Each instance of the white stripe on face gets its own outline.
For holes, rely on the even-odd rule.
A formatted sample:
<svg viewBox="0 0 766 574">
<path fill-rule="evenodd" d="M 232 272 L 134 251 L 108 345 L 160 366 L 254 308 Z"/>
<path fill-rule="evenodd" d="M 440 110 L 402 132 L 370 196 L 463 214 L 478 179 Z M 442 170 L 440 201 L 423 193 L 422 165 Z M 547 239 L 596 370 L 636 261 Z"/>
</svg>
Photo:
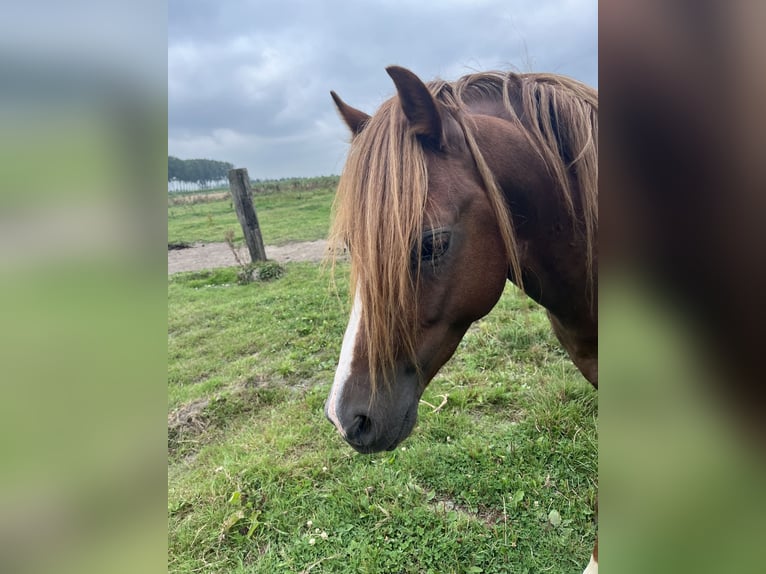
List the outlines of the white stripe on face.
<svg viewBox="0 0 766 574">
<path fill-rule="evenodd" d="M 340 402 L 344 386 L 348 381 L 351 375 L 351 368 L 362 311 L 358 288 L 354 298 L 354 303 L 346 330 L 343 339 L 341 352 L 333 383 L 328 401 L 328 416 L 341 434 L 344 434 L 337 412 Z"/>
<path fill-rule="evenodd" d="M 592 555 L 589 563 L 586 568 L 583 572 L 583 574 L 598 574 L 598 563 L 597 563 Z"/>
</svg>

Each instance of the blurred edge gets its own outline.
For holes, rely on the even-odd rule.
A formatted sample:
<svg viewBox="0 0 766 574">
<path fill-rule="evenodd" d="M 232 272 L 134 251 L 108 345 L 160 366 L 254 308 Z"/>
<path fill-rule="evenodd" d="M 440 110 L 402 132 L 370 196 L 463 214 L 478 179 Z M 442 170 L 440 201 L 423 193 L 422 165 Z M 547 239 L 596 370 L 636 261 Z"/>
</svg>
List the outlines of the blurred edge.
<svg viewBox="0 0 766 574">
<path fill-rule="evenodd" d="M 165 461 L 166 281 L 164 191 L 166 168 L 166 5 L 141 0 L 131 3 L 85 1 L 73 3 L 33 2 L 13 4 L 0 24 L 0 183 L 0 306 L 3 326 L 0 343 L 2 401 L 0 405 L 0 572 L 145 572 L 166 570 Z"/>
<path fill-rule="evenodd" d="M 601 136 L 601 235 L 600 326 L 601 334 L 599 551 L 604 571 L 627 572 L 762 572 L 766 561 L 763 521 L 766 505 L 764 482 L 766 379 L 761 366 L 766 289 L 766 161 L 766 116 L 762 104 L 766 99 L 763 25 L 766 20 L 766 4 L 755 2 L 678 2 L 607 0 L 599 4 Z"/>
<path fill-rule="evenodd" d="M 165 568 L 165 318 L 164 197 L 166 137 L 166 6 L 150 3 L 19 4 L 2 24 L 0 105 L 3 127 L 0 143 L 0 292 L 3 318 L 1 427 L 3 464 L 0 473 L 0 572 L 142 572 Z M 602 378 L 600 404 L 600 561 L 605 569 L 620 572 L 761 572 L 765 557 L 762 522 L 766 505 L 763 487 L 764 380 L 759 362 L 766 288 L 764 245 L 764 120 L 763 3 L 601 1 L 600 6 L 600 54 L 602 225 Z"/>
</svg>

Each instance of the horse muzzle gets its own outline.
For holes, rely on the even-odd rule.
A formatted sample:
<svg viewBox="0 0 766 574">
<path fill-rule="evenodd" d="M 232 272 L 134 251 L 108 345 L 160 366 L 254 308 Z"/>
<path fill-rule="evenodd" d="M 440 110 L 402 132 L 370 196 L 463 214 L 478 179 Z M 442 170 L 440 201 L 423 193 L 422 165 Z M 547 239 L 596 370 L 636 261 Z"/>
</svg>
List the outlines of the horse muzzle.
<svg viewBox="0 0 766 574">
<path fill-rule="evenodd" d="M 354 381 L 339 390 L 333 389 L 324 406 L 325 416 L 336 428 L 347 443 L 360 453 L 367 454 L 394 449 L 410 434 L 416 422 L 419 397 L 416 381 L 404 376 L 404 380 L 392 381 L 392 387 L 385 390 L 379 390 L 371 401 L 369 390 L 364 391 L 361 381 Z M 395 387 L 400 392 L 391 392 Z"/>
<path fill-rule="evenodd" d="M 373 414 L 367 409 L 358 409 L 345 416 L 338 416 L 336 421 L 330 415 L 328 401 L 324 409 L 326 418 L 332 422 L 345 441 L 357 451 L 363 454 L 370 454 L 383 451 L 390 451 L 396 448 L 411 432 L 415 425 L 417 414 L 417 409 L 408 409 L 400 420 L 394 422 L 386 421 L 378 414 Z"/>
</svg>

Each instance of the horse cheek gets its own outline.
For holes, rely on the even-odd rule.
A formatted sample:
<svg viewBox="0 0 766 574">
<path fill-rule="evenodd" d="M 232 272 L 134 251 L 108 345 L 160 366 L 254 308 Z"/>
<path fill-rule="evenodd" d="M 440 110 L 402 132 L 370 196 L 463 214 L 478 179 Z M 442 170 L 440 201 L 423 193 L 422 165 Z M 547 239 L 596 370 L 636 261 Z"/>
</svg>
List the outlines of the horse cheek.
<svg viewBox="0 0 766 574">
<path fill-rule="evenodd" d="M 501 255 L 496 257 L 487 257 L 480 263 L 477 257 L 473 265 L 469 264 L 463 276 L 463 284 L 459 289 L 460 298 L 463 304 L 466 322 L 474 322 L 489 313 L 499 300 L 503 292 L 507 277 L 507 263 Z"/>
</svg>

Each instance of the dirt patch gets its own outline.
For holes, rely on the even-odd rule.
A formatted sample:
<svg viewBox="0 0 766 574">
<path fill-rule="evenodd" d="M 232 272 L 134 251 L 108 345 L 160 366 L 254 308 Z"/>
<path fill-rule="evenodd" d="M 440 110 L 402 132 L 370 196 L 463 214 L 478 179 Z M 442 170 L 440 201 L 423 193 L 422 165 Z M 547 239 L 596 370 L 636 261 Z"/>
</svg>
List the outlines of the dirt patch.
<svg viewBox="0 0 766 574">
<path fill-rule="evenodd" d="M 176 431 L 183 428 L 198 431 L 204 430 L 206 425 L 202 413 L 209 404 L 210 400 L 205 398 L 196 400 L 180 407 L 168 415 L 168 431 Z"/>
<path fill-rule="evenodd" d="M 223 243 L 196 243 L 184 249 L 168 249 L 168 274 L 189 271 L 197 271 L 237 265 L 236 259 L 227 244 Z M 327 246 L 327 241 L 323 239 L 314 241 L 290 243 L 278 246 L 265 246 L 267 258 L 282 263 L 296 261 L 304 261 L 319 262 L 325 257 Z M 249 261 L 247 250 L 243 248 L 240 252 L 243 259 Z"/>
<path fill-rule="evenodd" d="M 299 385 L 290 387 L 276 381 L 272 384 L 265 378 L 258 376 L 222 389 L 213 396 L 208 398 L 204 397 L 193 400 L 176 408 L 167 415 L 167 427 L 168 453 L 174 456 L 181 456 L 188 460 L 192 459 L 203 445 L 213 440 L 233 422 L 241 421 L 243 417 L 250 416 L 259 409 L 283 402 L 290 393 L 302 393 L 305 389 Z"/>
<path fill-rule="evenodd" d="M 472 519 L 481 521 L 490 528 L 507 520 L 507 518 L 502 511 L 497 510 L 487 507 L 480 507 L 474 510 L 467 506 L 459 504 L 448 498 L 444 498 L 429 502 L 429 506 L 437 512 L 442 513 L 453 511 L 463 514 Z"/>
<path fill-rule="evenodd" d="M 168 415 L 167 433 L 168 447 L 169 452 L 176 451 L 184 442 L 195 442 L 194 439 L 203 432 L 207 426 L 207 421 L 204 412 L 210 403 L 209 399 L 203 398 L 191 402 L 176 409 Z"/>
</svg>

